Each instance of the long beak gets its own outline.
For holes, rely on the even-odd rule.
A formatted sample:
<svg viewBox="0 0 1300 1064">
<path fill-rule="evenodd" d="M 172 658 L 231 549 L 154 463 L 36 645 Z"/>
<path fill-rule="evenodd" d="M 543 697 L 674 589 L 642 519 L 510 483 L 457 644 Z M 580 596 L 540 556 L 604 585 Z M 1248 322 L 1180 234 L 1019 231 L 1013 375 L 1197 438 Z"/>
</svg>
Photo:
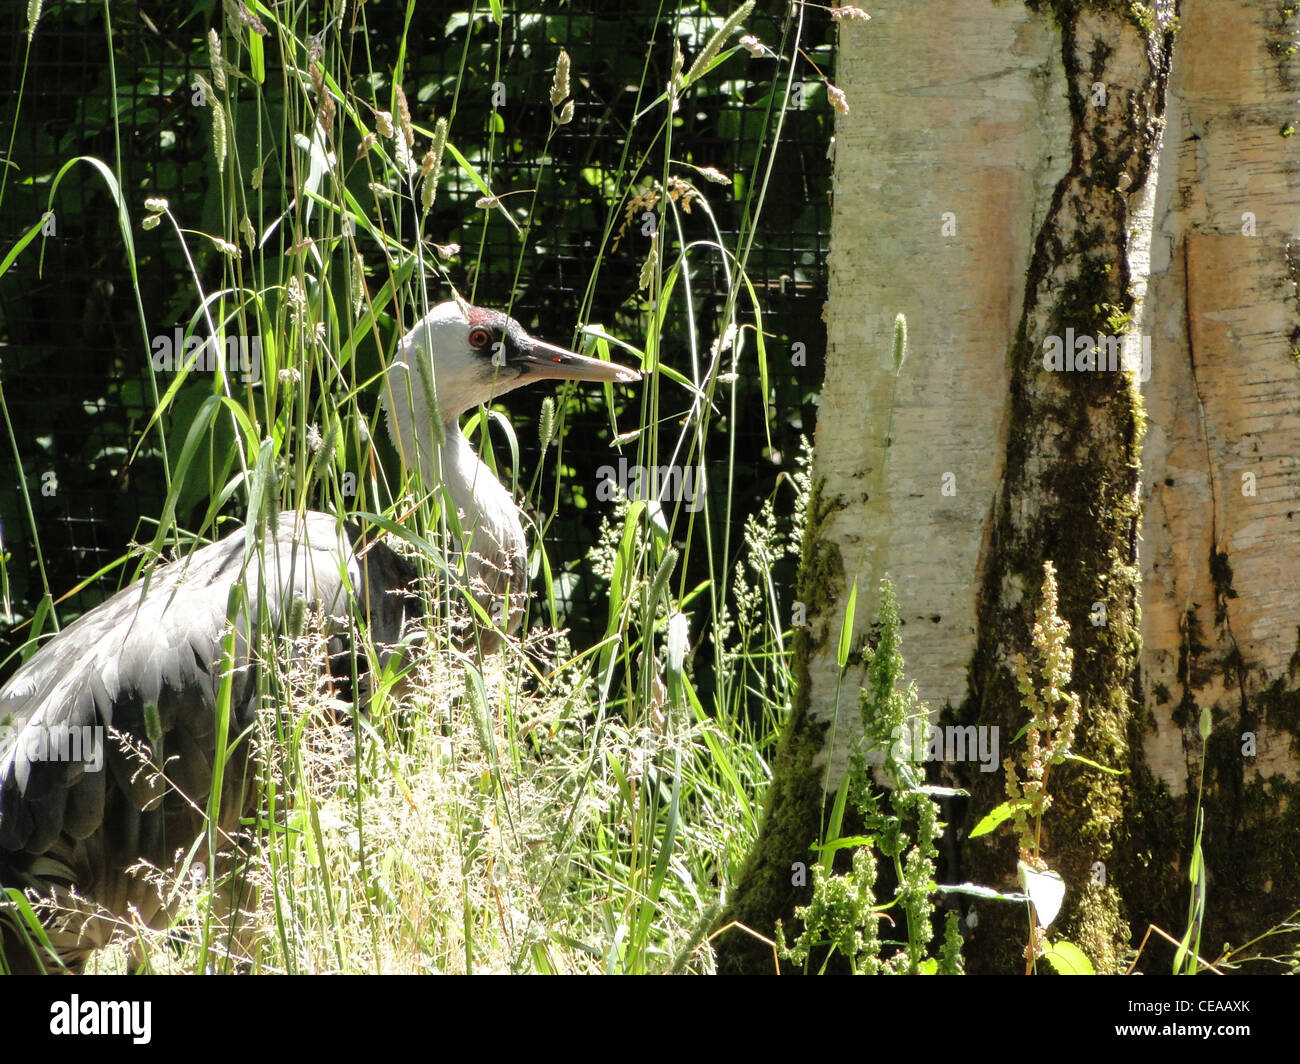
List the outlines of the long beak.
<svg viewBox="0 0 1300 1064">
<path fill-rule="evenodd" d="M 530 345 L 526 353 L 516 361 L 526 366 L 526 376 L 531 379 L 551 379 L 631 383 L 641 380 L 641 372 L 615 363 L 607 362 L 580 355 L 563 348 L 530 338 Z"/>
</svg>

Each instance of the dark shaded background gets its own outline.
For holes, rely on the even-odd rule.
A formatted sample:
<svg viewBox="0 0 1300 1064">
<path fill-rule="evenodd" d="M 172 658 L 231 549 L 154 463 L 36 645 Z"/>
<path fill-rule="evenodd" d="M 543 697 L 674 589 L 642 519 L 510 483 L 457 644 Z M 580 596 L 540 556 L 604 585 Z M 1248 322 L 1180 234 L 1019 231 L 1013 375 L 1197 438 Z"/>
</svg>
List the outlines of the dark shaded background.
<svg viewBox="0 0 1300 1064">
<path fill-rule="evenodd" d="M 81 165 L 65 179 L 56 197 L 57 235 L 29 248 L 0 281 L 0 379 L 13 433 L 0 424 L 0 529 L 7 554 L 12 621 L 29 620 L 43 591 L 32 530 L 18 487 L 21 477 L 29 491 L 50 591 L 56 599 L 121 555 L 129 540 L 150 538 L 164 498 L 160 458 L 149 441 L 128 465 L 154 405 L 145 368 L 149 347 L 141 329 L 114 206 L 100 177 Z M 73 155 L 96 155 L 123 176 L 149 333 L 168 332 L 194 312 L 194 287 L 169 227 L 140 230 L 146 196 L 166 196 L 185 225 L 217 233 L 221 211 L 207 113 L 190 102 L 195 73 L 208 76 L 207 31 L 222 20 L 221 1 L 112 3 L 115 97 L 101 2 L 46 2 L 27 62 L 26 4 L 8 3 L 0 14 L 0 144 L 10 168 L 0 204 L 0 255 L 44 213 L 52 175 Z M 653 65 L 647 85 L 667 83 L 675 34 L 689 62 L 717 24 L 700 17 L 726 15 L 735 5 L 689 4 L 656 18 L 657 3 L 617 0 L 569 4 L 506 4 L 501 71 L 511 120 L 495 140 L 495 190 L 532 189 L 550 125 L 548 94 L 559 47 L 571 54 L 576 117 L 551 140 L 549 188 L 563 193 L 542 197 L 512 306 L 514 315 L 544 338 L 569 342 L 609 204 L 582 172 L 592 167 L 618 168 L 645 59 Z M 734 514 L 737 525 L 771 493 L 779 472 L 793 470 L 800 432 L 811 435 L 824 352 L 825 249 L 829 220 L 831 115 L 814 69 L 804 60 L 797 71 L 805 102 L 788 113 L 749 269 L 764 306 L 775 420 L 772 452 L 767 449 L 758 376 L 744 383 L 738 417 L 716 419 L 709 471 L 713 485 L 725 483 L 728 433 L 736 443 Z M 420 2 L 415 13 L 402 80 L 419 124 L 446 113 L 463 52 L 469 62 L 450 136 L 466 154 L 486 147 L 498 30 L 479 20 L 469 41 L 461 5 Z M 689 92 L 673 133 L 674 159 L 748 175 L 759 152 L 776 60 L 736 56 Z M 486 251 L 472 283 L 483 215 L 465 208 L 479 193 L 448 159 L 427 232 L 466 249 L 448 270 L 457 285 L 485 305 L 506 306 L 518 256 L 518 238 L 500 217 L 489 216 Z M 598 275 L 591 319 L 640 343 L 636 280 L 648 243 L 631 229 Z M 608 451 L 608 416 L 585 396 L 569 418 L 563 461 L 577 471 L 567 481 L 590 486 Z M 552 556 L 577 572 L 608 504 L 582 505 L 562 483 L 559 516 L 547 532 Z M 405 4 L 365 4 L 366 39 L 354 35 L 354 69 L 393 70 Z M 526 480 L 537 466 L 536 414 L 548 389 L 532 389 L 509 399 Z M 809 8 L 804 51 L 829 75 L 831 27 L 824 11 Z M 64 623 L 119 588 L 120 569 L 58 605 Z M 741 209 L 726 187 L 702 183 L 730 245 L 741 224 Z M 589 610 L 579 580 L 569 621 L 581 641 L 604 625 L 603 609 Z M 716 261 L 712 297 L 698 318 L 700 351 L 707 352 L 725 289 Z M 0 624 L 0 680 L 12 673 L 27 631 Z M 663 358 L 687 369 L 686 322 L 673 319 L 664 337 Z M 783 3 L 774 17 L 755 13 L 745 28 L 773 46 L 780 41 Z M 807 345 L 808 367 L 792 369 L 788 352 L 794 340 Z M 632 159 L 648 148 L 654 125 L 635 129 Z M 206 285 L 221 276 L 211 254 L 198 262 Z M 552 499 L 555 463 L 549 463 L 537 500 Z M 698 212 L 693 239 L 712 236 Z M 696 291 L 708 291 L 707 274 L 696 277 Z M 387 82 L 372 93 L 387 100 Z"/>
</svg>

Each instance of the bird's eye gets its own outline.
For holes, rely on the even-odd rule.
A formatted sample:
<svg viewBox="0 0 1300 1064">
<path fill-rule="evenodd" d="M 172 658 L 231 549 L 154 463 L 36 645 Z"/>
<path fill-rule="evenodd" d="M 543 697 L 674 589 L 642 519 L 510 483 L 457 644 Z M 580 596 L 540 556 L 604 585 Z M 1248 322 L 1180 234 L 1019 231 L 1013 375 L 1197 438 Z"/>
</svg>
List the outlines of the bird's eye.
<svg viewBox="0 0 1300 1064">
<path fill-rule="evenodd" d="M 482 349 L 488 346 L 491 340 L 491 334 L 486 328 L 480 327 L 475 327 L 470 331 L 468 339 L 471 346 L 476 349 Z"/>
</svg>

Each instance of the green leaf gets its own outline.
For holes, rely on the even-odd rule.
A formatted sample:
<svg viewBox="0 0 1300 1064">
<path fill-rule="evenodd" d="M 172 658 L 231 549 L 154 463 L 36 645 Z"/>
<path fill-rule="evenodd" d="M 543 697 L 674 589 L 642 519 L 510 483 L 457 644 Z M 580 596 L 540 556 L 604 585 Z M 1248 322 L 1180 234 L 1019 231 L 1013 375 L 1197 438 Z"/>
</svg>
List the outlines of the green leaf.
<svg viewBox="0 0 1300 1064">
<path fill-rule="evenodd" d="M 54 618 L 54 603 L 50 592 L 44 592 L 34 612 L 30 627 L 31 634 L 28 642 L 24 645 L 22 658 L 24 662 L 40 649 L 42 644 L 40 638 L 48 618 L 55 621 L 55 627 L 57 632 L 57 618 Z"/>
<path fill-rule="evenodd" d="M 873 845 L 875 840 L 873 836 L 858 835 L 836 838 L 823 844 L 815 844 L 810 848 L 816 851 L 820 851 L 823 856 L 830 854 L 842 849 L 863 847 Z"/>
<path fill-rule="evenodd" d="M 445 150 L 457 163 L 484 196 L 496 198 L 490 187 L 464 155 L 458 150 L 452 142 L 448 141 L 445 146 Z M 521 232 L 520 227 L 508 210 L 498 200 L 495 208 L 509 223 L 517 233 Z"/>
<path fill-rule="evenodd" d="M 19 255 L 41 231 L 46 222 L 43 216 L 28 231 L 24 236 L 20 238 L 0 262 L 0 277 L 5 274 Z"/>
<path fill-rule="evenodd" d="M 263 84 L 265 80 L 265 66 L 263 42 L 262 38 L 257 32 L 250 32 L 248 41 L 250 68 L 253 79 L 259 84 Z"/>
<path fill-rule="evenodd" d="M 847 664 L 851 642 L 856 603 L 856 577 L 850 589 L 846 610 L 845 618 L 841 632 L 837 652 L 837 664 L 840 669 L 844 669 Z"/>
<path fill-rule="evenodd" d="M 654 918 L 659 912 L 659 902 L 675 845 L 680 822 L 679 799 L 680 786 L 675 782 L 670 785 L 668 812 L 663 836 L 658 845 L 658 854 L 648 893 L 641 906 L 641 918 L 636 930 L 638 942 L 646 942 Z M 680 749 L 674 749 L 674 770 L 672 776 L 673 781 L 680 779 Z"/>
<path fill-rule="evenodd" d="M 1017 799 L 1004 802 L 997 806 L 982 818 L 968 837 L 975 838 L 990 833 L 1015 814 L 1017 810 L 1031 807 L 1031 802 L 1027 799 Z"/>
<path fill-rule="evenodd" d="M 822 866 L 829 872 L 832 868 L 833 857 L 835 850 L 833 841 L 839 838 L 844 816 L 849 790 L 849 776 L 847 772 L 842 779 L 838 789 L 832 811 L 827 834 L 831 842 L 824 847 L 821 859 Z"/>
<path fill-rule="evenodd" d="M 774 407 L 768 403 L 770 390 L 765 341 L 763 329 L 761 305 L 748 275 L 742 272 L 740 276 L 750 297 L 752 309 L 755 317 L 755 334 L 760 386 L 762 392 L 765 415 L 764 423 L 768 448 L 772 447 L 770 424 L 774 414 Z"/>
<path fill-rule="evenodd" d="M 1183 971 L 1185 962 L 1190 955 L 1189 944 L 1194 932 L 1194 926 L 1189 926 L 1182 939 L 1178 948 L 1173 964 L 1172 971 L 1175 975 L 1179 974 Z"/>
<path fill-rule="evenodd" d="M 42 960 L 57 959 L 60 967 L 64 967 L 30 901 L 22 892 L 15 888 L 0 888 L 0 896 L 19 917 L 12 922 L 14 930 L 35 959 Z M 8 975 L 8 969 L 0 967 Z"/>
<path fill-rule="evenodd" d="M 1051 948 L 1042 955 L 1059 975 L 1095 975 L 1095 971 L 1088 958 L 1076 945 L 1064 940 L 1053 943 Z"/>
<path fill-rule="evenodd" d="M 1027 896 L 1019 893 L 1003 893 L 993 888 L 971 883 L 961 884 L 937 884 L 936 888 L 940 893 L 967 895 L 986 899 L 1013 902 L 1021 905 L 1027 900 Z"/>
<path fill-rule="evenodd" d="M 1114 775 L 1122 775 L 1126 774 L 1126 770 L 1111 768 L 1100 764 L 1089 759 L 1073 753 L 1064 754 L 1065 760 L 1078 762 L 1106 773 Z"/>
</svg>

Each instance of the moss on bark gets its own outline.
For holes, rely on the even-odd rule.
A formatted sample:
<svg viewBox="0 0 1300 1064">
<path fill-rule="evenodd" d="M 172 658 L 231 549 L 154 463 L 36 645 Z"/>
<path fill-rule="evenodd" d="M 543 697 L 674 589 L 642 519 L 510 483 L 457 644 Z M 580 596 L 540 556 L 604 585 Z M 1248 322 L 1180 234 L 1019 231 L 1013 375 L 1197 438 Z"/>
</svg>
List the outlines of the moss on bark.
<svg viewBox="0 0 1300 1064">
<path fill-rule="evenodd" d="M 1059 25 L 1071 118 L 1072 160 L 1035 242 L 1020 327 L 1012 346 L 1011 431 L 1001 500 L 981 602 L 979 643 L 972 669 L 972 694 L 960 715 L 970 723 L 999 726 L 1005 736 L 1015 735 L 1026 719 L 1009 663 L 1015 652 L 1028 654 L 1038 580 L 1045 559 L 1057 564 L 1061 616 L 1070 624 L 1074 661 L 1073 686 L 1083 705 L 1074 749 L 1100 764 L 1129 769 L 1132 727 L 1138 708 L 1136 681 L 1140 645 L 1136 553 L 1143 412 L 1135 379 L 1123 370 L 1048 371 L 1041 358 L 1048 338 L 1113 336 L 1122 331 L 1136 309 L 1129 285 L 1130 201 L 1148 178 L 1163 112 L 1170 39 L 1125 5 L 1060 3 L 1049 5 Z M 1115 864 L 1132 826 L 1127 780 L 1069 762 L 1052 779 L 1053 804 L 1044 821 L 1044 856 L 1067 883 L 1065 905 L 1050 934 L 1079 944 L 1101 973 L 1121 970 L 1129 935 Z M 983 906 L 968 958 L 971 971 L 1018 971 L 1028 931 L 1023 914 L 1001 906 Z M 1008 887 L 1014 884 L 1016 856 L 1012 839 L 1000 834 L 966 843 L 965 856 L 973 880 Z M 971 775 L 971 824 L 1003 799 L 1001 774 Z M 1107 87 L 1105 106 L 1095 106 L 1092 89 L 1099 82 Z M 1104 624 L 1095 624 L 1097 602 L 1104 607 Z"/>
<path fill-rule="evenodd" d="M 786 722 L 773 767 L 773 780 L 766 798 L 759 837 L 747 861 L 719 926 L 735 921 L 771 939 L 778 918 L 790 922 L 796 905 L 806 905 L 811 897 L 811 876 L 806 885 L 794 886 L 796 862 L 811 865 L 811 847 L 819 839 L 823 803 L 823 771 L 814 763 L 825 743 L 827 724 L 808 713 L 808 659 L 827 640 L 827 619 L 833 612 L 837 591 L 845 581 L 839 549 L 823 533 L 829 516 L 844 507 L 843 500 L 823 496 L 824 480 L 815 482 L 809 501 L 799 580 L 799 601 L 803 603 L 813 625 L 796 629 L 794 640 L 794 700 L 790 719 Z M 738 974 L 773 973 L 772 949 L 744 932 L 734 928 L 715 940 L 719 972 Z"/>
</svg>

